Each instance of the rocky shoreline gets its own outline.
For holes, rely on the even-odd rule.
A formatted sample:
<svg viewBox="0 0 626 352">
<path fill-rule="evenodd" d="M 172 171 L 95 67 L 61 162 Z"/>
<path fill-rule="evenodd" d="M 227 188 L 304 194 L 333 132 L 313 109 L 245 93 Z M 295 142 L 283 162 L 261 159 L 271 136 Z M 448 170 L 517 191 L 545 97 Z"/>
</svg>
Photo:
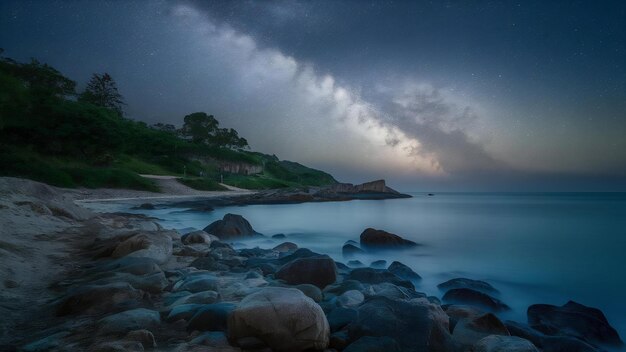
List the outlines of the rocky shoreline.
<svg viewBox="0 0 626 352">
<path fill-rule="evenodd" d="M 234 248 L 232 244 L 262 237 L 247 220 L 237 214 L 229 214 L 200 231 L 183 234 L 162 228 L 154 219 L 130 214 L 95 214 L 77 206 L 54 188 L 29 181 L 4 178 L 0 181 L 2 233 L 0 247 L 2 275 L 0 351 L 325 351 L 363 352 L 368 351 L 598 351 L 623 349 L 623 342 L 600 311 L 574 302 L 559 306 L 536 304 L 528 308 L 528 322 L 500 321 L 497 314 L 508 309 L 506 301 L 490 283 L 459 277 L 440 284 L 442 297 L 428 296 L 414 289 L 420 274 L 400 262 L 373 263 L 372 267 L 359 267 L 349 261 L 360 251 L 395 250 L 418 245 L 399 236 L 379 229 L 366 229 L 342 247 L 346 264 L 298 246 L 283 236 L 265 237 L 277 243 L 269 248 Z"/>
</svg>

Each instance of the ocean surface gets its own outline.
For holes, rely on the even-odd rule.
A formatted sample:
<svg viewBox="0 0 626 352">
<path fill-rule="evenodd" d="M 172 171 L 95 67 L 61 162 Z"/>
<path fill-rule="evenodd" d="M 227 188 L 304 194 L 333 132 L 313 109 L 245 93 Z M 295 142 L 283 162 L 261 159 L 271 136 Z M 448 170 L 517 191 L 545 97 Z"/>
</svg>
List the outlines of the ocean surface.
<svg viewBox="0 0 626 352">
<path fill-rule="evenodd" d="M 328 254 L 338 261 L 347 262 L 342 256 L 341 247 L 348 240 L 358 241 L 360 233 L 368 227 L 386 230 L 422 244 L 410 250 L 383 252 L 359 258 L 366 265 L 375 260 L 400 261 L 415 270 L 424 279 L 416 283 L 416 290 L 440 297 L 444 294 L 435 285 L 451 278 L 464 277 L 488 281 L 502 292 L 498 297 L 513 309 L 500 317 L 526 323 L 526 308 L 533 303 L 563 304 L 570 300 L 601 309 L 622 338 L 626 339 L 626 193 L 439 193 L 432 197 L 422 193 L 411 193 L 415 197 L 408 199 L 293 204 L 287 205 L 259 205 L 219 208 L 212 212 L 197 212 L 179 208 L 167 208 L 151 210 L 131 210 L 129 205 L 121 203 L 91 204 L 101 210 L 135 212 L 157 217 L 164 227 L 188 231 L 192 228 L 201 229 L 229 212 L 243 215 L 257 231 L 269 236 L 280 233 L 287 235 L 287 240 L 320 253 Z M 237 245 L 270 248 L 283 241 L 268 239 Z"/>
</svg>

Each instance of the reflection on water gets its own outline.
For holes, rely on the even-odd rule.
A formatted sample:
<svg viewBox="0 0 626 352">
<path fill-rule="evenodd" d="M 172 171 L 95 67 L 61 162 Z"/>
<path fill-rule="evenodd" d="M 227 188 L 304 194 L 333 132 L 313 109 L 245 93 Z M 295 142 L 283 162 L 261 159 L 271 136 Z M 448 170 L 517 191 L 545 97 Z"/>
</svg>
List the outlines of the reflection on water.
<svg viewBox="0 0 626 352">
<path fill-rule="evenodd" d="M 398 260 L 410 266 L 424 278 L 416 284 L 418 291 L 442 297 L 435 285 L 447 279 L 460 276 L 488 281 L 501 291 L 501 299 L 514 309 L 502 317 L 526 322 L 526 306 L 535 303 L 563 304 L 570 299 L 602 309 L 622 336 L 626 336 L 626 256 L 626 194 L 610 194 L 572 193 L 562 194 L 442 193 L 432 197 L 417 193 L 410 199 L 297 204 L 293 205 L 261 205 L 221 208 L 209 213 L 191 212 L 180 209 L 164 209 L 135 211 L 160 218 L 163 226 L 176 229 L 201 228 L 229 212 L 244 215 L 256 230 L 267 235 L 282 233 L 287 235 L 287 240 L 342 261 L 341 246 L 348 240 L 357 240 L 363 228 L 374 227 L 398 234 L 423 245 L 412 249 L 398 252 L 384 252 L 357 258 L 367 265 L 377 259 Z M 263 240 L 249 245 L 270 248 L 284 240 Z M 121 204 L 107 204 L 108 210 L 133 211 Z"/>
</svg>

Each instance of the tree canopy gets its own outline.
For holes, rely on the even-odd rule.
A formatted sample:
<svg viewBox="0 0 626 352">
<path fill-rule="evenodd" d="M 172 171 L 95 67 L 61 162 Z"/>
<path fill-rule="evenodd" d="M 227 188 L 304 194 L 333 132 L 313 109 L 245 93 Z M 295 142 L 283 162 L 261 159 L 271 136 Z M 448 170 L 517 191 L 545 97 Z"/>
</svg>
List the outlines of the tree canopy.
<svg viewBox="0 0 626 352">
<path fill-rule="evenodd" d="M 94 105 L 111 109 L 121 115 L 123 114 L 123 106 L 125 103 L 122 96 L 119 92 L 116 84 L 112 77 L 107 73 L 100 74 L 94 73 L 83 93 L 80 93 L 79 100 L 90 103 Z"/>
</svg>

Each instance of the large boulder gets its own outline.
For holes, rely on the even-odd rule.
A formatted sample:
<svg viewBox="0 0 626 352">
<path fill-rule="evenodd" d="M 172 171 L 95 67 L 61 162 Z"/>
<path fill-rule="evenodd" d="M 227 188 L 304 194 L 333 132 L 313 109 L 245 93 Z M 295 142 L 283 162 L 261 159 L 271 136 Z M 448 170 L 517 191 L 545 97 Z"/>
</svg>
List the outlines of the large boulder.
<svg viewBox="0 0 626 352">
<path fill-rule="evenodd" d="M 422 298 L 410 300 L 393 300 L 380 296 L 375 296 L 365 301 L 358 309 L 357 319 L 348 326 L 351 339 L 355 340 L 364 336 L 385 337 L 393 338 L 399 345 L 402 351 L 453 351 L 456 347 L 449 332 L 448 317 L 438 305 L 433 304 Z"/>
<path fill-rule="evenodd" d="M 455 304 L 465 304 L 479 307 L 493 311 L 502 311 L 509 310 L 509 307 L 498 299 L 482 292 L 471 289 L 463 288 L 452 289 L 445 293 L 443 297 L 443 301 Z"/>
<path fill-rule="evenodd" d="M 342 253 L 344 258 L 351 258 L 357 255 L 363 254 L 364 252 L 362 249 L 353 244 L 350 243 L 346 243 L 342 248 Z"/>
<path fill-rule="evenodd" d="M 196 330 L 205 331 L 226 331 L 229 314 L 235 309 L 235 305 L 231 303 L 220 302 L 220 303 L 207 304 L 198 310 L 190 319 L 187 329 L 190 331 Z"/>
<path fill-rule="evenodd" d="M 370 228 L 365 229 L 360 236 L 360 243 L 362 248 L 367 249 L 375 249 L 380 248 L 384 249 L 397 248 L 404 248 L 418 245 L 415 242 L 405 239 L 397 235 L 381 230 Z"/>
<path fill-rule="evenodd" d="M 493 286 L 488 283 L 484 281 L 470 279 L 464 278 L 455 278 L 439 284 L 437 287 L 443 290 L 446 290 L 462 288 L 470 289 L 488 294 L 493 294 L 499 292 Z"/>
<path fill-rule="evenodd" d="M 354 280 L 358 281 L 362 283 L 373 284 L 378 284 L 386 282 L 399 286 L 414 289 L 414 285 L 410 281 L 402 279 L 396 275 L 385 269 L 363 268 L 358 268 L 351 271 L 347 278 L 347 279 Z"/>
<path fill-rule="evenodd" d="M 416 273 L 409 267 L 404 264 L 397 261 L 394 261 L 389 265 L 388 269 L 390 272 L 403 279 L 411 281 L 421 280 L 421 276 Z"/>
<path fill-rule="evenodd" d="M 377 337 L 365 336 L 360 338 L 346 347 L 343 351 L 346 352 L 400 352 L 401 350 L 398 344 L 394 339 L 387 337 Z"/>
<path fill-rule="evenodd" d="M 538 304 L 530 306 L 527 312 L 529 325 L 533 328 L 547 335 L 568 336 L 577 338 L 595 345 L 603 345 L 617 347 L 624 346 L 623 342 L 615 329 L 611 326 L 602 312 L 598 309 L 590 307 L 571 301 L 560 307 L 552 305 L 542 304 Z"/>
<path fill-rule="evenodd" d="M 222 220 L 218 220 L 205 227 L 203 231 L 216 236 L 221 240 L 232 240 L 259 235 L 259 233 L 255 231 L 247 220 L 240 215 L 232 214 L 225 214 Z"/>
<path fill-rule="evenodd" d="M 228 318 L 228 331 L 229 339 L 234 340 L 249 337 L 255 337 L 265 342 L 273 351 L 301 351 L 309 349 L 321 350 L 327 347 L 329 342 L 329 325 L 322 309 L 310 298 L 306 296 L 299 290 L 291 288 L 268 287 L 249 295 L 242 300 Z"/>
<path fill-rule="evenodd" d="M 465 346 L 470 347 L 482 339 L 490 335 L 498 335 L 509 336 L 510 334 L 504 325 L 496 316 L 491 313 L 487 313 L 477 317 L 461 319 L 455 326 L 453 330 L 453 336 L 456 341 Z"/>
<path fill-rule="evenodd" d="M 336 281 L 337 276 L 335 263 L 333 259 L 325 255 L 316 257 L 300 258 L 296 259 L 282 266 L 275 274 L 275 278 L 283 280 L 292 285 L 303 284 L 312 284 L 322 289 Z"/>
<path fill-rule="evenodd" d="M 476 343 L 473 348 L 473 352 L 538 352 L 537 348 L 529 341 L 515 336 L 509 336 L 491 335 L 483 338 Z"/>
<path fill-rule="evenodd" d="M 199 231 L 194 231 L 186 234 L 181 237 L 181 242 L 188 245 L 193 244 L 205 244 L 210 245 L 214 241 L 219 240 L 217 237 L 206 232 L 201 230 Z"/>
<path fill-rule="evenodd" d="M 533 344 L 544 352 L 598 352 L 598 349 L 583 341 L 573 337 L 565 336 L 549 336 L 531 328 L 527 325 L 511 321 L 506 321 L 505 325 L 512 336 L 516 336 L 531 341 Z"/>
<path fill-rule="evenodd" d="M 173 291 L 187 291 L 193 293 L 197 293 L 203 291 L 217 291 L 220 285 L 218 277 L 211 274 L 202 272 L 200 272 L 190 275 L 175 283 L 173 287 Z"/>
</svg>

